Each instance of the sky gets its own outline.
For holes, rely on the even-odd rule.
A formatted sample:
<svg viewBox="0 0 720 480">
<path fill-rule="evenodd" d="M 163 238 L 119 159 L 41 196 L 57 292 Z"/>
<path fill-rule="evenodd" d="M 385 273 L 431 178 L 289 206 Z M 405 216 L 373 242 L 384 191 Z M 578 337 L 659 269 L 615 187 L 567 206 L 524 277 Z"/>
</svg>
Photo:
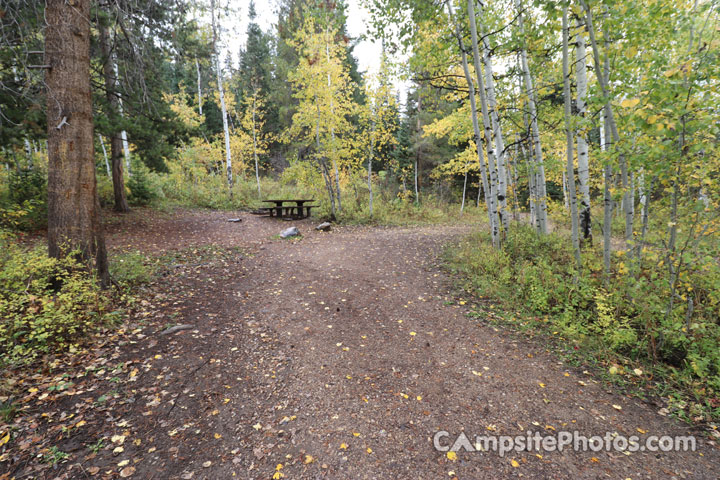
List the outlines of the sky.
<svg viewBox="0 0 720 480">
<path fill-rule="evenodd" d="M 235 11 L 239 11 L 239 21 L 232 21 L 228 18 L 222 19 L 223 27 L 228 30 L 228 39 L 225 46 L 232 53 L 235 63 L 241 47 L 244 46 L 248 22 L 248 11 L 250 0 L 230 0 L 230 4 Z M 360 72 L 377 73 L 379 67 L 382 50 L 380 43 L 370 39 L 360 41 L 355 47 L 353 53 L 358 62 Z M 347 18 L 347 30 L 351 37 L 357 38 L 369 31 L 370 16 L 367 10 L 360 4 L 360 0 L 347 0 L 348 7 Z M 265 33 L 272 30 L 277 22 L 277 14 L 274 0 L 255 0 L 255 4 L 257 15 L 256 21 Z M 395 83 L 401 94 L 401 103 L 404 103 L 405 93 L 407 89 L 407 84 L 403 82 Z"/>
</svg>

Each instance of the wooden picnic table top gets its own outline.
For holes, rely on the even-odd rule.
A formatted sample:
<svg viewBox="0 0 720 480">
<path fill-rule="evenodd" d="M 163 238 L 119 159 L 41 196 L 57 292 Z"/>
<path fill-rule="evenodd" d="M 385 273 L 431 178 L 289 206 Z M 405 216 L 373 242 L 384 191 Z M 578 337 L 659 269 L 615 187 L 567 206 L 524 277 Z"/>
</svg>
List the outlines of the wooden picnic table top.
<svg viewBox="0 0 720 480">
<path fill-rule="evenodd" d="M 274 203 L 279 205 L 283 203 L 290 202 L 295 202 L 296 204 L 308 202 L 315 200 L 313 199 L 270 199 L 266 200 L 263 200 L 264 203 Z"/>
</svg>

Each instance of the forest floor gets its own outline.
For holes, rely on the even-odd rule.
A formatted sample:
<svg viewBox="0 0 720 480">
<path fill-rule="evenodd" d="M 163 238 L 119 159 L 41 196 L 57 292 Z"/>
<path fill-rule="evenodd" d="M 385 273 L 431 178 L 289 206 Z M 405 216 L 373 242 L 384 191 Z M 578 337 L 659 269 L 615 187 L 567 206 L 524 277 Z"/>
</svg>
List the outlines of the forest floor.
<svg viewBox="0 0 720 480">
<path fill-rule="evenodd" d="M 485 321 L 494 307 L 456 294 L 440 263 L 441 247 L 475 228 L 471 225 L 403 227 L 335 227 L 329 232 L 315 232 L 313 220 L 287 222 L 241 214 L 242 223 L 227 223 L 228 212 L 181 211 L 162 213 L 143 211 L 111 220 L 107 240 L 112 252 L 135 248 L 154 255 L 176 255 L 157 280 L 148 286 L 121 331 L 109 331 L 91 348 L 76 352 L 70 365 L 58 360 L 52 372 L 41 372 L 23 380 L 19 411 L 12 425 L 12 439 L 0 449 L 0 478 L 285 479 L 487 479 L 509 478 L 598 479 L 719 478 L 720 449 L 697 430 L 658 413 L 659 407 L 620 395 L 582 369 L 566 365 L 543 343 Z M 563 430 L 585 435 L 697 435 L 698 452 L 514 451 L 502 456 L 495 452 L 458 452 L 456 456 L 434 449 L 433 436 L 442 429 L 450 434 L 440 442 L 446 446 L 463 430 L 474 444 L 474 435 L 556 435 Z M 282 241 L 275 235 L 292 224 L 298 226 L 303 237 Z M 173 325 L 193 326 L 166 336 L 159 333 Z M 480 308 L 483 315 L 468 315 Z"/>
</svg>

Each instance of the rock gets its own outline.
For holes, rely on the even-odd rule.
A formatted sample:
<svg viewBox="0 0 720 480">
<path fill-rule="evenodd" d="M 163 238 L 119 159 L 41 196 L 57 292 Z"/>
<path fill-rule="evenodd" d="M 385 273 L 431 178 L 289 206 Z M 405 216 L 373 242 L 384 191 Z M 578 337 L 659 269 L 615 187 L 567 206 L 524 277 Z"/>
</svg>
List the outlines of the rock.
<svg viewBox="0 0 720 480">
<path fill-rule="evenodd" d="M 243 220 L 240 218 L 230 218 L 226 221 L 236 223 L 238 222 L 240 222 Z"/>
<path fill-rule="evenodd" d="M 281 238 L 286 238 L 300 235 L 300 233 L 297 227 L 291 227 L 281 232 L 280 235 Z"/>
<path fill-rule="evenodd" d="M 324 222 L 314 228 L 317 230 L 320 231 L 330 231 L 331 229 L 331 223 L 329 222 Z"/>
<path fill-rule="evenodd" d="M 195 325 L 186 324 L 182 324 L 184 325 L 179 325 L 171 327 L 161 332 L 160 335 L 169 335 L 175 333 L 179 331 L 193 329 Z"/>
</svg>

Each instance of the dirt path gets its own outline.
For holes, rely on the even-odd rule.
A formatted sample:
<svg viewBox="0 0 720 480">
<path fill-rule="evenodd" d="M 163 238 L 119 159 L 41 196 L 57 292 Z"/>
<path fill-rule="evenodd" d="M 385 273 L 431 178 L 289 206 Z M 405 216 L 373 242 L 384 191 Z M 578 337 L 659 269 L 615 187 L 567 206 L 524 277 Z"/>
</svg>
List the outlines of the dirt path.
<svg viewBox="0 0 720 480">
<path fill-rule="evenodd" d="M 53 470 L 28 462 L 13 465 L 18 478 L 34 473 L 45 478 L 117 478 L 121 473 L 133 478 L 182 479 L 362 479 L 633 478 L 719 478 L 720 451 L 698 436 L 698 452 L 564 452 L 457 453 L 456 460 L 433 448 L 433 436 L 442 429 L 450 434 L 440 442 L 445 446 L 464 430 L 473 444 L 475 435 L 527 435 L 528 431 L 549 435 L 576 430 L 585 435 L 687 435 L 692 432 L 641 402 L 610 393 L 589 376 L 564 366 L 541 345 L 467 317 L 469 307 L 451 295 L 448 280 L 435 263 L 442 246 L 470 227 L 346 228 L 327 233 L 314 232 L 309 221 L 297 222 L 305 237 L 292 241 L 272 238 L 288 224 L 244 215 L 242 224 L 227 223 L 223 213 L 185 212 L 178 215 L 114 225 L 108 241 L 113 248 L 140 246 L 154 251 L 207 244 L 244 249 L 173 269 L 145 305 L 125 337 L 110 339 L 88 362 L 121 365 L 120 371 L 98 374 L 93 390 L 62 396 L 53 404 L 57 411 L 92 403 L 78 414 L 85 422 L 76 435 L 56 441 L 57 448 L 72 455 Z M 194 327 L 165 337 L 155 333 L 170 324 L 190 324 Z M 107 438 L 96 454 L 83 447 L 101 437 Z M 108 404 L 97 405 L 99 395 L 108 395 Z"/>
</svg>

